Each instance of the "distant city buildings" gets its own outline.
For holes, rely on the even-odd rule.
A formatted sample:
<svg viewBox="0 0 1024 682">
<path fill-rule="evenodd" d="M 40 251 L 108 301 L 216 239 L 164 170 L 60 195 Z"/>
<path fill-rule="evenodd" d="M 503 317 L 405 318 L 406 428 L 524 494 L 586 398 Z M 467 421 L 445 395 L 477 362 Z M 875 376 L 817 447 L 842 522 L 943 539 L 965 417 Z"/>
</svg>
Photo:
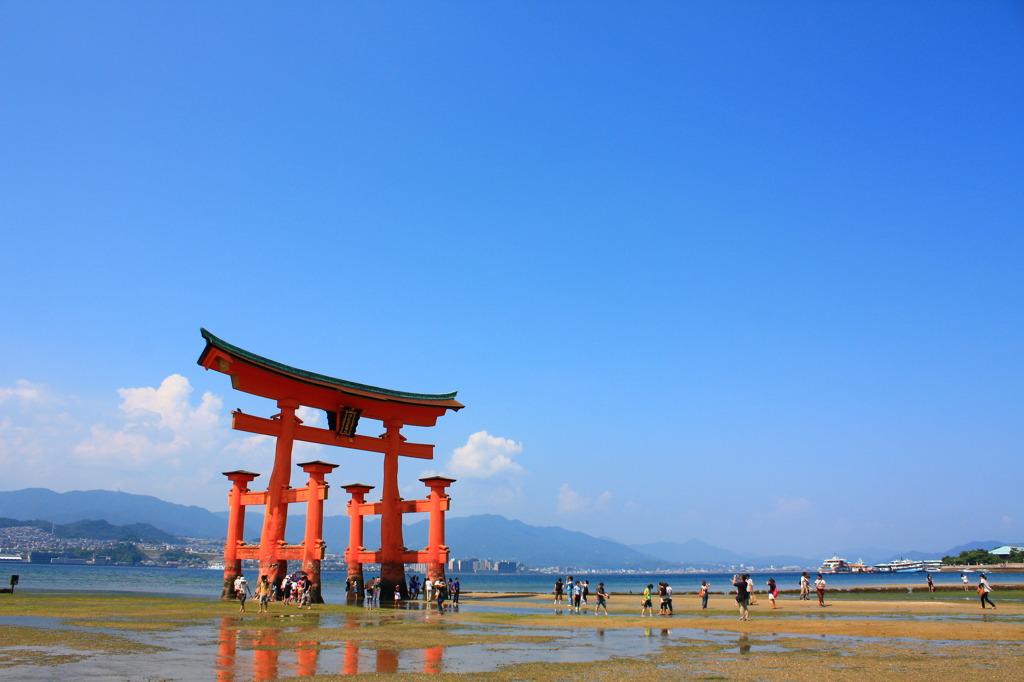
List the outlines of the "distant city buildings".
<svg viewBox="0 0 1024 682">
<path fill-rule="evenodd" d="M 473 558 L 461 560 L 450 560 L 447 565 L 448 572 L 465 573 L 490 573 L 511 574 L 520 572 L 521 568 L 519 562 L 509 561 L 495 561 L 488 559 L 482 559 Z"/>
</svg>

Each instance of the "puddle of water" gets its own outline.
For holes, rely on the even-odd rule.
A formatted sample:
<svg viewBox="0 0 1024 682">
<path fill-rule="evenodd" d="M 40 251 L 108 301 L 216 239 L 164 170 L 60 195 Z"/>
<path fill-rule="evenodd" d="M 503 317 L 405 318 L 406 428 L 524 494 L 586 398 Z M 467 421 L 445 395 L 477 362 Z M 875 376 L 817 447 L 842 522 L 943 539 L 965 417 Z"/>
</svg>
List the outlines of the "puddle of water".
<svg viewBox="0 0 1024 682">
<path fill-rule="evenodd" d="M 35 681 L 68 678 L 93 681 L 167 679 L 207 679 L 214 670 L 218 681 L 269 680 L 285 677 L 366 673 L 483 673 L 522 662 L 595 662 L 618 656 L 634 658 L 657 654 L 665 645 L 702 643 L 721 647 L 723 654 L 743 656 L 748 654 L 787 651 L 786 640 L 812 640 L 826 646 L 846 648 L 879 641 L 874 638 L 833 635 L 763 634 L 754 635 L 714 629 L 713 620 L 732 616 L 711 617 L 707 628 L 674 628 L 667 619 L 652 621 L 649 627 L 607 628 L 573 628 L 571 614 L 567 613 L 564 627 L 451 623 L 447 632 L 454 635 L 495 635 L 495 640 L 480 643 L 410 649 L 382 649 L 360 641 L 339 639 L 323 642 L 294 642 L 292 634 L 323 628 L 379 628 L 395 622 L 422 622 L 427 615 L 437 623 L 437 613 L 391 610 L 376 612 L 376 618 L 368 622 L 366 610 L 339 614 L 285 613 L 259 622 L 231 615 L 213 623 L 187 626 L 173 631 L 139 631 L 99 628 L 78 628 L 98 632 L 107 632 L 142 643 L 165 647 L 168 651 L 120 655 L 95 654 L 82 661 L 50 666 L 16 666 L 4 670 L 18 679 Z M 57 618 L 0 618 L 0 623 L 75 630 Z M 535 607 L 473 607 L 462 605 L 465 611 L 509 612 L 505 608 L 536 614 Z M 498 641 L 497 637 L 518 635 L 542 636 L 550 641 Z M 930 641 L 928 646 L 961 645 L 965 642 Z M 886 638 L 885 642 L 916 644 L 919 640 Z M 913 619 L 939 619 L 944 617 L 918 616 Z"/>
</svg>

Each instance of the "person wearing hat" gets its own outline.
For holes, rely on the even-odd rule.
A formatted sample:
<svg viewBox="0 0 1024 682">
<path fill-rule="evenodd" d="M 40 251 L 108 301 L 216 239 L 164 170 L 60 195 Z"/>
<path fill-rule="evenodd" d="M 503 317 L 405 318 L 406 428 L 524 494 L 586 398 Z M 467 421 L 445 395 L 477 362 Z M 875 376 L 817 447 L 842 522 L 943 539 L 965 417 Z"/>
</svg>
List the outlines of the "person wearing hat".
<svg viewBox="0 0 1024 682">
<path fill-rule="evenodd" d="M 247 596 L 251 596 L 252 594 L 251 590 L 244 576 L 240 574 L 235 580 L 233 584 L 237 598 L 240 604 L 240 612 L 245 612 L 245 603 Z"/>
</svg>

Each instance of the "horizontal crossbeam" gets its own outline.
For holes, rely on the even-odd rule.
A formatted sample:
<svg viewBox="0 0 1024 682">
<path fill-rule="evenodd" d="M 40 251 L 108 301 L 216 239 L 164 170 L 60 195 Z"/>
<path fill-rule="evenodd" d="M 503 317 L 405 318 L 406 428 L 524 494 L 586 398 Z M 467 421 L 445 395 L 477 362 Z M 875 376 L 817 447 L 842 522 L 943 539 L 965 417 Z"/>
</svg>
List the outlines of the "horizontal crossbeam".
<svg viewBox="0 0 1024 682">
<path fill-rule="evenodd" d="M 350 516 L 357 515 L 361 516 L 382 515 L 384 507 L 384 502 L 368 502 L 353 505 L 352 503 L 349 504 L 347 514 Z M 431 511 L 432 500 L 427 499 L 419 500 L 404 500 L 399 502 L 397 506 L 400 513 L 404 514 L 408 513 L 427 512 Z M 446 498 L 441 501 L 440 511 L 448 511 L 450 508 L 450 498 Z"/>
<path fill-rule="evenodd" d="M 337 434 L 330 430 L 296 424 L 294 432 L 294 440 L 381 453 L 386 453 L 389 443 L 386 439 L 356 435 L 349 437 Z M 275 437 L 279 436 L 282 424 L 278 421 L 234 411 L 232 426 L 235 430 Z M 432 459 L 434 445 L 403 442 L 398 446 L 398 454 L 402 456 L 423 459 Z"/>
<path fill-rule="evenodd" d="M 304 558 L 304 547 L 301 545 L 282 545 L 275 550 L 277 560 L 302 561 Z M 260 560 L 260 545 L 239 545 L 236 554 L 237 558 L 241 559 Z M 324 560 L 325 550 L 323 543 L 318 543 L 318 545 L 314 550 L 314 559 Z"/>
<path fill-rule="evenodd" d="M 309 502 L 309 491 L 307 487 L 283 490 L 282 499 L 284 503 Z M 267 504 L 268 495 L 268 491 L 248 491 L 241 494 L 241 503 L 243 506 Z M 328 499 L 328 486 L 317 487 L 317 498 L 321 501 Z"/>
<path fill-rule="evenodd" d="M 404 563 L 430 563 L 436 561 L 442 563 L 447 562 L 448 554 L 449 550 L 448 547 L 442 547 L 439 552 L 433 552 L 428 549 L 420 551 L 405 551 L 400 553 L 400 560 Z M 375 551 L 369 550 L 360 550 L 355 555 L 355 561 L 362 564 L 373 563 L 380 563 L 382 560 L 382 552 L 379 550 Z"/>
</svg>

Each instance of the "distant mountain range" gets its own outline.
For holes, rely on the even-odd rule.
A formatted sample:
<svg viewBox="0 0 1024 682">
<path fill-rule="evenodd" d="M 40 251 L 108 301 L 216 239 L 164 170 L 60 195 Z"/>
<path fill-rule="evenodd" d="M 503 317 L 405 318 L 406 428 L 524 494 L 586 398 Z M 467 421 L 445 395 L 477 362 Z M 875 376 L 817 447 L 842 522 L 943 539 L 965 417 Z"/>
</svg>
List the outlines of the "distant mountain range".
<svg viewBox="0 0 1024 682">
<path fill-rule="evenodd" d="M 634 549 L 645 554 L 694 567 L 712 567 L 726 565 L 732 566 L 741 564 L 763 566 L 794 566 L 805 567 L 817 565 L 820 561 L 816 562 L 805 557 L 789 555 L 773 555 L 767 556 L 743 555 L 692 539 L 682 543 L 660 542 L 630 546 Z"/>
<path fill-rule="evenodd" d="M 175 536 L 203 538 L 225 538 L 226 524 L 223 518 L 203 508 L 169 503 L 155 497 L 103 490 L 58 492 L 42 488 L 31 488 L 0 493 L 0 517 L 19 519 L 40 519 L 60 524 L 66 524 L 84 520 L 103 520 L 116 525 L 128 525 L 136 523 L 147 523 Z"/>
<path fill-rule="evenodd" d="M 660 542 L 629 546 L 615 541 L 557 527 L 537 527 L 496 515 L 480 515 L 447 519 L 446 539 L 456 559 L 513 560 L 532 567 L 573 567 L 578 569 L 653 570 L 692 567 L 713 569 L 740 565 L 815 568 L 825 557 L 743 555 L 693 539 L 682 543 Z M 127 532 L 148 541 L 170 542 L 170 539 L 153 540 L 162 531 L 169 536 L 224 539 L 228 512 L 215 513 L 199 507 L 175 504 L 150 496 L 100 490 L 59 493 L 46 489 L 34 488 L 0 493 L 0 517 L 43 520 L 68 529 L 61 531 L 116 534 L 118 539 Z M 963 549 L 992 548 L 1007 543 L 1000 541 L 971 542 L 941 553 L 911 552 L 901 553 L 881 548 L 855 548 L 840 553 L 845 559 L 879 563 L 903 557 L 910 559 L 937 558 L 947 555 L 958 555 Z M 325 517 L 324 538 L 330 553 L 341 553 L 348 544 L 349 517 L 343 515 Z M 404 543 L 411 549 L 426 547 L 428 521 L 424 519 L 404 527 Z M 246 515 L 246 540 L 258 541 L 263 516 L 250 509 Z M 301 541 L 305 516 L 289 515 L 288 542 Z M 371 518 L 364 525 L 369 548 L 374 548 L 370 538 L 379 538 L 379 519 Z M 94 535 L 65 535 L 65 537 L 90 537 Z M 74 526 L 85 520 L 90 524 Z"/>
<path fill-rule="evenodd" d="M 30 520 L 19 520 L 8 518 L 0 518 L 0 528 L 20 527 L 29 526 L 37 528 L 58 538 L 84 538 L 100 540 L 109 540 L 139 543 L 163 543 L 168 544 L 180 542 L 180 539 L 149 524 L 141 523 L 122 525 L 115 525 L 103 520 L 83 520 L 68 524 L 59 524 L 49 521 L 36 519 Z"/>
</svg>

